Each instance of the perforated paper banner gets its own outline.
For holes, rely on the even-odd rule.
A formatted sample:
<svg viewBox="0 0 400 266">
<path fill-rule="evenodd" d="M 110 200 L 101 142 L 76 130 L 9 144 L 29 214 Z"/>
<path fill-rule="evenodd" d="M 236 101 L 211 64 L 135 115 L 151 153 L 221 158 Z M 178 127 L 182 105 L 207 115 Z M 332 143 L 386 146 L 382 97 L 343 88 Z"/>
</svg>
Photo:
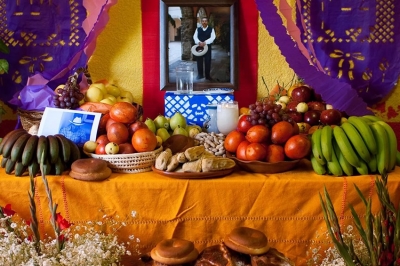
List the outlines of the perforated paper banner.
<svg viewBox="0 0 400 266">
<path fill-rule="evenodd" d="M 14 96 L 12 103 L 21 106 L 17 103 L 25 99 L 18 99 L 19 93 L 28 83 L 36 85 L 47 85 L 51 88 L 67 81 L 67 77 L 74 73 L 76 68 L 85 66 L 95 47 L 96 39 L 108 21 L 108 9 L 115 4 L 118 0 L 96 0 L 44 1 L 10 1 L 0 0 L 0 36 L 10 49 L 10 55 L 0 55 L 7 59 L 10 65 L 9 75 L 0 75 L 0 99 L 7 103 Z"/>
<path fill-rule="evenodd" d="M 355 0 L 349 1 L 311 0 L 297 0 L 297 24 L 300 28 L 302 41 L 310 51 L 314 64 L 320 64 L 327 74 L 340 80 L 349 83 L 370 106 L 385 98 L 394 87 L 399 77 L 400 71 L 400 1 L 394 0 L 379 0 L 373 1 Z"/>
</svg>

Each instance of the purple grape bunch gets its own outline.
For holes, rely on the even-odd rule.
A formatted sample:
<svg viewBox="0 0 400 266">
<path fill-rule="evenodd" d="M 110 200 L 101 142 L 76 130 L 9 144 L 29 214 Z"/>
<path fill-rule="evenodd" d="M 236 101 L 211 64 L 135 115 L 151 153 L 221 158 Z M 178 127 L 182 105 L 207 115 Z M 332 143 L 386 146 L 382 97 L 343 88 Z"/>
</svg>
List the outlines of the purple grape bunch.
<svg viewBox="0 0 400 266">
<path fill-rule="evenodd" d="M 80 91 L 79 87 L 66 85 L 64 86 L 58 86 L 55 91 L 55 93 L 53 97 L 53 103 L 56 108 L 67 109 L 77 109 L 80 105 L 80 101 L 84 99 L 84 94 Z"/>
<path fill-rule="evenodd" d="M 291 123 L 293 122 L 291 117 L 283 110 L 281 105 L 276 103 L 273 100 L 265 99 L 261 101 L 259 100 L 254 103 L 249 105 L 250 113 L 247 119 L 254 125 L 264 125 L 270 128 L 275 124 L 280 121 L 287 121 Z"/>
</svg>

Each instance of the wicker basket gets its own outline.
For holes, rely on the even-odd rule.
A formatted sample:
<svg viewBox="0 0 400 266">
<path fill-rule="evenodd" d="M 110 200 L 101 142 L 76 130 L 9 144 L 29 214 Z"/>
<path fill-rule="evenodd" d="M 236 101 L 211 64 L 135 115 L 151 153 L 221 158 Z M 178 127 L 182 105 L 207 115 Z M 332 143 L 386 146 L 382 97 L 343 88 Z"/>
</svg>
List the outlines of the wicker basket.
<svg viewBox="0 0 400 266">
<path fill-rule="evenodd" d="M 22 127 L 27 131 L 34 125 L 36 125 L 39 127 L 43 115 L 43 111 L 29 110 L 27 110 L 17 109 L 17 113 L 20 119 Z"/>
<path fill-rule="evenodd" d="M 90 153 L 85 152 L 86 155 L 93 158 L 97 158 L 102 159 L 108 162 L 108 166 L 110 167 L 113 172 L 120 173 L 137 173 L 151 171 L 152 164 L 154 165 L 156 158 L 161 152 L 163 150 L 162 146 L 156 150 L 150 152 L 146 152 L 127 154 L 102 155 Z"/>
</svg>

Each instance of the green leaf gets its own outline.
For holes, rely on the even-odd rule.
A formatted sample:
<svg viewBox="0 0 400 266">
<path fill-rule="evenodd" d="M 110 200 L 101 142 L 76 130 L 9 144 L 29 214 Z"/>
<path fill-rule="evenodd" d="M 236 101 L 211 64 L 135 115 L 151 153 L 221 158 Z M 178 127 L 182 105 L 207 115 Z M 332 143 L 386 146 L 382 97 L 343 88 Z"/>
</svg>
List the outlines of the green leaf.
<svg viewBox="0 0 400 266">
<path fill-rule="evenodd" d="M 0 59 L 0 74 L 8 73 L 9 68 L 9 64 L 8 64 L 7 60 L 3 59 Z"/>
<path fill-rule="evenodd" d="M 10 51 L 8 46 L 0 39 L 0 52 L 7 54 L 9 54 Z"/>
<path fill-rule="evenodd" d="M 369 250 L 368 242 L 365 230 L 363 228 L 360 220 L 357 213 L 352 205 L 348 206 L 350 207 L 351 211 L 354 221 L 356 227 L 365 245 L 368 249 Z"/>
</svg>

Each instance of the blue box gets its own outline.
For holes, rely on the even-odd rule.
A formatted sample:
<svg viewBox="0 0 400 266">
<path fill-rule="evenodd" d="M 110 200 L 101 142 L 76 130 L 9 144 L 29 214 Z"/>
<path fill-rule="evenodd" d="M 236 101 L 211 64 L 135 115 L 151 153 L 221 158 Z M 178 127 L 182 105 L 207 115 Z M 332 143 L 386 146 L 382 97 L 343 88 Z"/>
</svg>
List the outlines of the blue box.
<svg viewBox="0 0 400 266">
<path fill-rule="evenodd" d="M 169 117 L 175 114 L 176 111 L 178 111 L 186 118 L 187 124 L 198 125 L 202 127 L 208 116 L 207 109 L 207 104 L 216 104 L 220 102 L 225 102 L 234 100 L 233 90 L 228 89 L 224 90 L 219 89 L 210 91 L 193 92 L 192 94 L 171 92 L 166 92 L 164 98 L 165 102 L 164 106 L 165 110 L 164 116 Z"/>
</svg>

